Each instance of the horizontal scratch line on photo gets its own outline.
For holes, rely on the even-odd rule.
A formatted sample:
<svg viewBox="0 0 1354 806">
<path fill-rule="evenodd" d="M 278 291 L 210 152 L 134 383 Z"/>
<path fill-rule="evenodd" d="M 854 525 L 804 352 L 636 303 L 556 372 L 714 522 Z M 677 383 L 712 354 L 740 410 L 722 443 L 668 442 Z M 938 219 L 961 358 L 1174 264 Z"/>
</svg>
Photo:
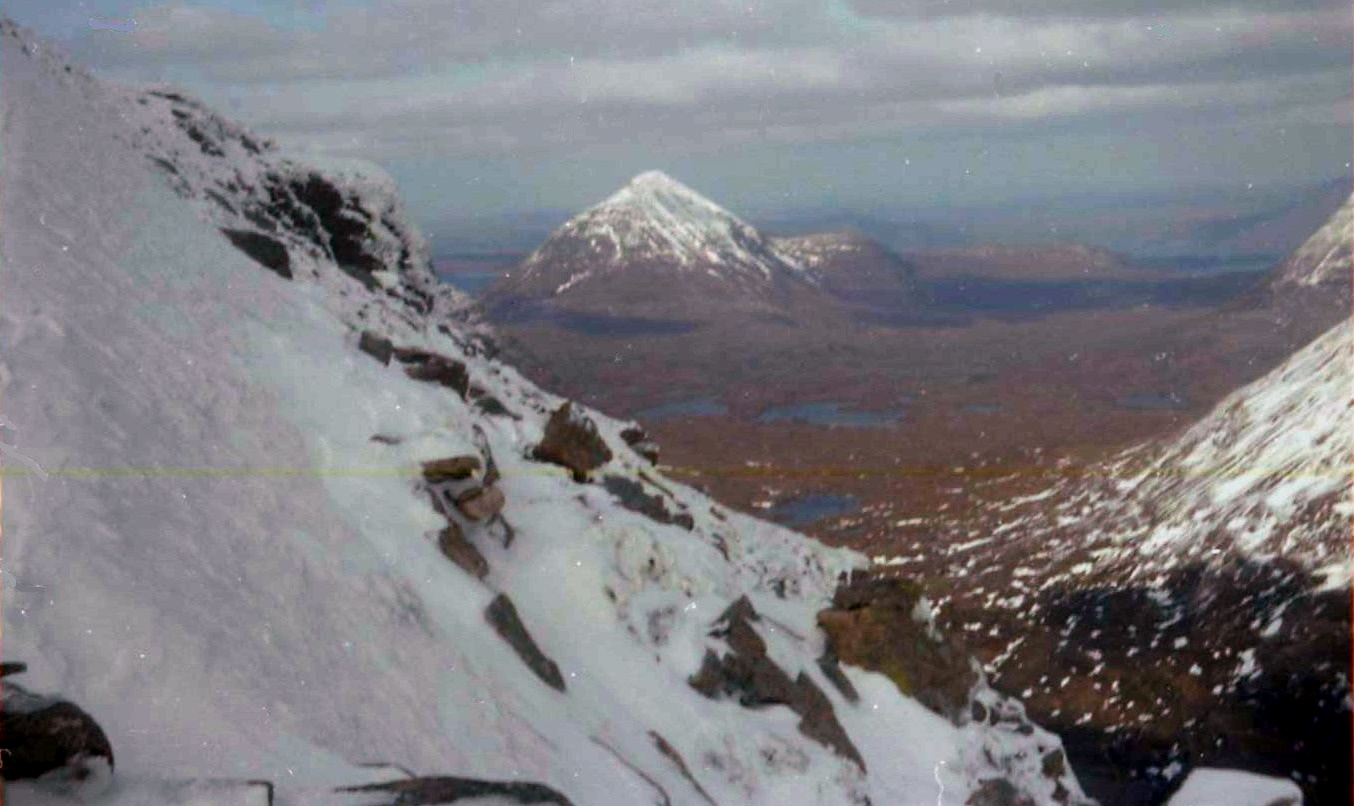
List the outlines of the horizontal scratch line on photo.
<svg viewBox="0 0 1354 806">
<path fill-rule="evenodd" d="M 1354 482 L 1350 473 L 1334 470 L 1328 473 L 1271 471 L 1258 467 L 1217 470 L 1202 470 L 1186 468 L 1116 469 L 1111 470 L 1001 467 L 956 470 L 952 467 L 926 466 L 899 466 L 875 468 L 821 466 L 792 468 L 737 468 L 662 466 L 661 471 L 676 477 L 771 478 L 949 477 L 957 481 L 978 478 L 1012 479 L 1023 476 L 1124 478 L 1145 475 L 1189 478 L 1194 477 L 1235 478 L 1253 474 L 1285 479 L 1344 479 Z M 411 477 L 421 477 L 425 473 L 419 466 L 333 467 L 72 467 L 50 470 L 46 475 L 67 478 L 132 477 Z M 533 468 L 501 468 L 503 476 L 564 475 L 566 468 L 543 464 Z M 40 476 L 29 467 L 0 468 L 0 477 Z M 626 474 L 626 469 L 617 469 L 616 474 Z"/>
</svg>

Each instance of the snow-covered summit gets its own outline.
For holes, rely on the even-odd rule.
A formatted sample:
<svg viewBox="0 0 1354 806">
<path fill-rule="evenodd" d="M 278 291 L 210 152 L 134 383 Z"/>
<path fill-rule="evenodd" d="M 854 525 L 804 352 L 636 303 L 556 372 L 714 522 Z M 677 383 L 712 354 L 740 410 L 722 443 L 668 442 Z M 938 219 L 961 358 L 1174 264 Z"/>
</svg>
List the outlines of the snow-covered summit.
<svg viewBox="0 0 1354 806">
<path fill-rule="evenodd" d="M 567 222 L 551 239 L 566 238 L 586 241 L 606 263 L 619 264 L 641 260 L 660 260 L 686 270 L 698 270 L 730 276 L 747 276 L 768 282 L 777 273 L 795 268 L 781 255 L 777 254 L 758 231 L 728 211 L 663 172 L 655 170 L 641 173 L 611 196 Z M 524 267 L 528 273 L 545 258 L 549 246 L 530 257 Z"/>
<path fill-rule="evenodd" d="M 295 162 L 181 94 L 108 89 L 8 22 L 0 26 L 0 222 L 4 296 L 0 311 L 0 391 L 7 428 L 20 444 L 6 446 L 4 571 L 19 583 L 5 593 L 5 657 L 29 663 L 23 686 L 68 697 L 100 723 L 118 758 L 110 788 L 76 795 L 82 804 L 179 802 L 206 779 L 265 780 L 281 804 L 354 802 L 334 788 L 410 773 L 498 782 L 481 792 L 529 791 L 557 803 L 934 803 L 955 806 L 981 790 L 1016 791 L 1040 804 L 1080 799 L 1070 772 L 1043 769 L 1059 740 L 1023 720 L 944 719 L 900 692 L 887 677 L 833 665 L 815 617 L 862 558 L 728 510 L 668 479 L 630 446 L 646 444 L 632 426 L 565 403 L 486 355 L 479 339 L 428 290 L 420 240 L 400 211 L 392 184 L 377 174 Z M 10 802 L 67 803 L 61 793 L 9 786 Z"/>
</svg>

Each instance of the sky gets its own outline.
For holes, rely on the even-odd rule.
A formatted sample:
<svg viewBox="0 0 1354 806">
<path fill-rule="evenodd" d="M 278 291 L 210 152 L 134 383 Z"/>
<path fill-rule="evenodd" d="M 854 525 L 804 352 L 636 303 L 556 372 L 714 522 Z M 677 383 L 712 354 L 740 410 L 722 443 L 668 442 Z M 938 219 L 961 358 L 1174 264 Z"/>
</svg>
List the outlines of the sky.
<svg viewBox="0 0 1354 806">
<path fill-rule="evenodd" d="M 479 222 L 578 210 L 608 195 L 636 172 L 664 169 L 733 210 L 755 217 L 818 210 L 877 211 L 1022 204 L 1033 198 L 1126 194 L 1207 187 L 1294 187 L 1350 174 L 1352 8 L 1347 0 L 344 0 L 229 0 L 148 4 L 131 0 L 7 0 L 5 13 L 58 43 L 101 75 L 122 80 L 175 83 L 287 147 L 372 159 L 394 174 L 416 216 L 439 237 Z M 90 17 L 135 20 L 132 31 L 93 30 Z"/>
</svg>

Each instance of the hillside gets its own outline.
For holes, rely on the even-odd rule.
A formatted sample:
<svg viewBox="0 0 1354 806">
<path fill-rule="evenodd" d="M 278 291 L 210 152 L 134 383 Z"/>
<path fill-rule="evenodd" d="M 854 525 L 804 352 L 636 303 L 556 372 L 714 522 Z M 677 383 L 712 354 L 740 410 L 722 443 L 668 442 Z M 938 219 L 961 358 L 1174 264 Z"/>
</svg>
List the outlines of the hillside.
<svg viewBox="0 0 1354 806">
<path fill-rule="evenodd" d="M 177 91 L 109 88 L 7 21 L 0 24 L 4 305 L 0 309 L 0 388 L 7 426 L 4 570 L 17 581 L 4 607 L 5 659 L 29 664 L 21 686 L 69 698 L 101 725 L 117 764 L 111 775 L 9 784 L 14 804 L 240 802 L 319 803 L 541 802 L 558 803 L 992 803 L 997 795 L 1040 803 L 1084 802 L 1055 737 L 1027 721 L 1018 702 L 993 693 L 937 635 L 920 600 L 895 623 L 922 655 L 947 657 L 951 709 L 942 717 L 880 675 L 837 663 L 820 620 L 849 638 L 851 589 L 837 584 L 866 560 L 718 506 L 651 467 L 652 447 L 635 428 L 542 391 L 492 356 L 494 344 L 466 318 L 466 299 L 433 282 L 426 249 L 387 177 L 368 165 L 299 162 Z M 757 283 L 756 252 L 732 229 L 727 276 Z M 34 706 L 6 677 L 7 730 Z"/>
</svg>

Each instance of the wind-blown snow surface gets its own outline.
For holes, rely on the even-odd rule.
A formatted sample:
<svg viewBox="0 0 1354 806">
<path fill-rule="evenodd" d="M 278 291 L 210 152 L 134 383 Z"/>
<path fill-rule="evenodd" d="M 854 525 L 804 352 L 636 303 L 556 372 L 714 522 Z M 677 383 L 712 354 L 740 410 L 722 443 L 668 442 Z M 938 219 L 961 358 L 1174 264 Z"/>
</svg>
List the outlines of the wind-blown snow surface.
<svg viewBox="0 0 1354 806">
<path fill-rule="evenodd" d="M 665 525 L 623 509 L 604 489 L 527 458 L 558 400 L 482 354 L 476 338 L 449 318 L 390 185 L 369 170 L 320 171 L 351 203 L 333 216 L 368 215 L 368 238 L 344 245 L 281 196 L 304 168 L 182 98 L 108 89 L 6 22 L 0 31 L 3 266 L 0 312 L 0 399 L 23 452 L 51 475 L 9 473 L 5 486 L 4 568 L 20 581 L 4 606 L 5 657 L 29 662 L 28 686 L 72 698 L 102 723 L 116 751 L 118 779 L 108 797 L 134 800 L 154 779 L 265 778 L 277 783 L 281 803 L 323 800 L 332 787 L 374 777 L 361 763 L 390 762 L 420 773 L 542 781 L 582 804 L 702 800 L 692 779 L 718 803 L 962 803 L 982 778 L 1006 776 L 1043 802 L 1054 790 L 1037 765 L 1056 738 L 972 723 L 957 728 L 899 693 L 884 677 L 847 669 L 862 698 L 848 704 L 816 666 L 823 644 L 814 622 L 838 576 L 864 559 L 715 506 L 697 493 L 666 482 L 695 528 Z M 788 708 L 749 709 L 700 696 L 686 683 L 710 645 L 709 624 L 742 594 L 756 606 L 771 657 L 792 677 L 802 671 L 826 693 L 870 773 L 799 733 Z M 507 546 L 502 522 L 469 532 L 492 568 L 483 582 L 444 559 L 432 538 L 444 526 L 413 472 L 426 459 L 489 452 L 498 462 L 514 539 Z M 471 383 L 516 415 L 489 415 L 447 388 L 413 379 L 354 348 L 361 329 L 466 362 Z M 563 671 L 565 693 L 544 685 L 486 622 L 483 611 L 498 592 L 509 593 L 533 638 Z M 292 281 L 267 270 L 232 245 L 218 228 L 249 226 L 286 246 Z M 616 455 L 606 471 L 635 476 L 644 464 L 618 437 L 623 424 L 594 415 Z M 655 745 L 655 733 L 685 759 L 691 778 Z"/>
<path fill-rule="evenodd" d="M 1352 268 L 1351 246 L 1354 242 L 1354 197 L 1350 198 L 1331 218 L 1327 223 L 1307 240 L 1279 269 L 1271 286 L 1276 289 L 1327 286 L 1349 288 Z"/>
</svg>

